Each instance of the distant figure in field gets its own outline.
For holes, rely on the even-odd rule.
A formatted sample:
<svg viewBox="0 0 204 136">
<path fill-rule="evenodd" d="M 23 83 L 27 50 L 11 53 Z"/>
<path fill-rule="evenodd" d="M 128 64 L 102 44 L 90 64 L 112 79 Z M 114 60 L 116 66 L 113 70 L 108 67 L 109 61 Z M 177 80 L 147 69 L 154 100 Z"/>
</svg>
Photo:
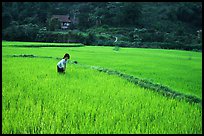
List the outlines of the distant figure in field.
<svg viewBox="0 0 204 136">
<path fill-rule="evenodd" d="M 67 53 L 66 53 L 63 58 L 63 59 L 58 62 L 57 65 L 57 71 L 60 73 L 65 73 L 66 68 L 66 64 L 68 61 L 70 57 L 71 56 Z"/>
</svg>

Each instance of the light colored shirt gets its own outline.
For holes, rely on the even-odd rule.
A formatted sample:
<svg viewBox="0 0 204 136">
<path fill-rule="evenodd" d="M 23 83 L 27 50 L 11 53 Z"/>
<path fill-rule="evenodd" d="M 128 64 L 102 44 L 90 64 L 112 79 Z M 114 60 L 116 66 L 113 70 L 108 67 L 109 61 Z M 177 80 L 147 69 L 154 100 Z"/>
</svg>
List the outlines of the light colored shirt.
<svg viewBox="0 0 204 136">
<path fill-rule="evenodd" d="M 66 66 L 66 62 L 67 64 L 68 60 L 67 61 L 64 59 L 63 59 L 57 63 L 57 66 L 60 68 L 65 68 Z"/>
</svg>

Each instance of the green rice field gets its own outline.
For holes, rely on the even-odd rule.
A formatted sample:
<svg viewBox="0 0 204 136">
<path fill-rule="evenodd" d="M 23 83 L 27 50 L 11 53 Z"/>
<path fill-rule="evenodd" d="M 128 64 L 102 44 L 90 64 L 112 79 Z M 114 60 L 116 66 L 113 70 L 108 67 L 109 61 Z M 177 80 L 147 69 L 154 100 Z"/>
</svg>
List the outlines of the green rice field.
<svg viewBox="0 0 204 136">
<path fill-rule="evenodd" d="M 178 92 L 194 96 L 202 100 L 202 52 L 198 52 L 171 50 L 132 48 L 120 48 L 119 51 L 114 51 L 112 47 L 87 46 L 73 47 L 43 47 L 42 43 L 39 48 L 25 47 L 19 47 L 22 45 L 29 45 L 25 42 L 11 42 L 3 41 L 2 48 L 2 133 L 5 134 L 202 134 L 202 105 L 195 103 L 189 103 L 183 100 L 179 100 L 163 96 L 149 89 L 142 88 L 115 75 L 110 75 L 92 69 L 81 67 L 80 65 L 68 63 L 66 74 L 62 75 L 57 73 L 56 65 L 59 60 L 54 58 L 62 58 L 65 53 L 69 53 L 72 61 L 76 61 L 80 64 L 94 66 L 98 66 L 114 70 L 143 79 L 166 86 Z M 30 54 L 38 56 L 54 57 L 52 58 L 42 58 L 12 57 L 12 55 L 20 55 L 23 54 Z M 44 43 L 46 46 L 50 43 Z"/>
</svg>

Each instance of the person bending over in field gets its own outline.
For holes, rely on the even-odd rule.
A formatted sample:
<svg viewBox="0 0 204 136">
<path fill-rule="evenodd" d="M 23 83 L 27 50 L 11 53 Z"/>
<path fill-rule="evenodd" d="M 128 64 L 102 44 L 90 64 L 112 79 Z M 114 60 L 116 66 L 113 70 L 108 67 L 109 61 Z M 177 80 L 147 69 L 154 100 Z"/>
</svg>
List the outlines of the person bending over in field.
<svg viewBox="0 0 204 136">
<path fill-rule="evenodd" d="M 71 56 L 67 53 L 66 53 L 63 58 L 63 59 L 58 62 L 57 65 L 57 71 L 60 73 L 65 73 L 66 68 L 66 64 L 68 61 L 70 57 Z"/>
</svg>

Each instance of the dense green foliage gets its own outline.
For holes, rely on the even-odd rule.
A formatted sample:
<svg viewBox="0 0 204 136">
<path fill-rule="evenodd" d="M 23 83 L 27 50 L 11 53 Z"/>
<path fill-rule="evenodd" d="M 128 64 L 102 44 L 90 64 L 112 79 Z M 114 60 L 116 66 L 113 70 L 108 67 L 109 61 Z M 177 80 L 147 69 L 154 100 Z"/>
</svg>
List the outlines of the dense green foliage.
<svg viewBox="0 0 204 136">
<path fill-rule="evenodd" d="M 2 36 L 4 40 L 25 41 L 61 42 L 80 42 L 86 44 L 117 46 L 128 47 L 162 48 L 169 49 L 202 50 L 202 32 L 199 37 L 198 30 L 202 29 L 202 4 L 198 2 L 129 2 L 63 2 L 6 2 L 2 2 L 2 29 L 3 31 Z M 56 20 L 50 20 L 51 16 L 56 14 L 61 15 L 70 15 L 71 18 L 77 18 L 78 23 L 71 23 L 69 30 L 63 30 L 67 34 L 62 34 L 62 32 L 59 28 L 59 22 Z M 113 42 L 116 35 L 118 38 L 118 43 Z M 84 35 L 93 35 L 89 37 Z M 54 35 L 52 31 L 55 31 Z M 72 32 L 74 30 L 77 32 Z"/>
<path fill-rule="evenodd" d="M 191 82 L 196 81 L 188 86 L 193 86 L 196 90 L 196 85 L 201 84 L 201 78 L 194 79 L 191 74 L 193 69 L 194 76 L 201 73 L 201 54 L 196 52 L 156 50 L 142 49 L 127 49 L 121 48 L 118 52 L 114 51 L 109 47 L 70 47 L 34 48 L 10 47 L 8 45 L 2 48 L 2 129 L 3 134 L 28 134 L 32 133 L 37 134 L 71 134 L 87 133 L 96 134 L 108 134 L 106 133 L 117 134 L 126 133 L 130 134 L 134 133 L 139 134 L 143 133 L 150 134 L 202 134 L 202 109 L 201 105 L 188 103 L 164 97 L 147 89 L 143 89 L 131 83 L 116 76 L 112 76 L 89 69 L 82 68 L 69 63 L 65 75 L 59 75 L 56 71 L 56 65 L 59 60 L 44 58 L 18 58 L 8 57 L 8 55 L 17 54 L 32 54 L 42 56 L 62 57 L 65 52 L 70 52 L 72 60 L 76 60 L 80 63 L 110 67 L 123 71 L 122 69 L 126 67 L 125 73 L 131 73 L 135 72 L 135 75 L 143 77 L 153 69 L 154 71 L 151 81 L 157 76 L 162 78 L 162 81 L 172 76 L 171 82 L 180 80 L 180 87 L 177 83 L 179 89 L 185 85 L 184 78 L 188 80 L 188 76 L 192 76 Z M 165 77 L 161 76 L 164 71 Z M 172 69 L 174 74 L 170 73 Z"/>
<path fill-rule="evenodd" d="M 151 2 L 147 3 L 139 2 L 86 2 L 87 3 L 79 2 L 80 3 L 74 2 L 39 2 L 41 3 L 33 2 L 4 2 L 2 6 L 3 12 L 3 28 L 9 27 L 9 25 L 12 21 L 16 21 L 20 24 L 24 24 L 33 23 L 43 27 L 46 25 L 46 22 L 49 17 L 54 14 L 69 14 L 70 16 L 74 16 L 74 13 L 78 15 L 80 20 L 79 26 L 83 28 L 87 27 L 91 27 L 93 25 L 105 25 L 114 26 L 137 26 L 152 27 L 156 22 L 154 21 L 160 22 L 157 20 L 177 21 L 175 22 L 179 23 L 179 21 L 184 22 L 198 29 L 202 28 L 202 12 L 202 7 L 201 3 L 195 2 L 183 2 L 179 3 L 173 2 L 164 3 L 160 2 Z M 151 19 L 151 22 L 146 22 L 145 18 L 146 20 Z M 145 15 L 154 15 L 148 17 Z M 167 23 L 171 25 L 171 21 Z M 175 28 L 168 28 L 173 30 Z M 166 25 L 165 23 L 161 25 Z M 150 12 L 153 11 L 153 13 Z"/>
</svg>

